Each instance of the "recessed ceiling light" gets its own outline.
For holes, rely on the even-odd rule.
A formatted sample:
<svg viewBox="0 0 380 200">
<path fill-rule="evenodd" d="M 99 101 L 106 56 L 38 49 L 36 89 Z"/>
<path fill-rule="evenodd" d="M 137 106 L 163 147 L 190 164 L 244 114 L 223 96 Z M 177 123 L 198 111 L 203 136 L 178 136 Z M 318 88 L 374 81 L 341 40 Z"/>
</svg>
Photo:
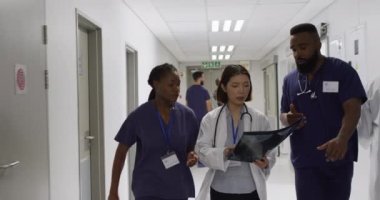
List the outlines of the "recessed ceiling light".
<svg viewBox="0 0 380 200">
<path fill-rule="evenodd" d="M 223 31 L 226 32 L 230 31 L 231 27 L 231 25 L 232 21 L 230 20 L 225 20 L 224 23 L 223 27 Z"/>
<path fill-rule="evenodd" d="M 217 58 L 217 56 L 216 55 L 212 55 L 212 60 L 216 60 Z"/>
<path fill-rule="evenodd" d="M 229 45 L 227 49 L 228 52 L 232 52 L 234 48 L 234 45 Z"/>
<path fill-rule="evenodd" d="M 229 54 L 225 55 L 225 60 L 229 60 L 231 56 L 232 55 Z"/>
<path fill-rule="evenodd" d="M 223 60 L 224 55 L 218 55 L 218 59 L 221 60 Z"/>
<path fill-rule="evenodd" d="M 218 47 L 214 45 L 213 47 L 212 45 L 212 52 L 217 52 Z"/>
<path fill-rule="evenodd" d="M 218 32 L 219 30 L 219 21 L 217 20 L 213 20 L 212 23 L 212 32 Z"/>
<path fill-rule="evenodd" d="M 234 30 L 235 32 L 240 31 L 241 31 L 242 27 L 244 23 L 244 20 L 237 20 L 235 24 Z"/>
<path fill-rule="evenodd" d="M 225 45 L 221 45 L 219 48 L 219 49 L 220 52 L 224 52 L 226 48 L 226 46 Z"/>
</svg>

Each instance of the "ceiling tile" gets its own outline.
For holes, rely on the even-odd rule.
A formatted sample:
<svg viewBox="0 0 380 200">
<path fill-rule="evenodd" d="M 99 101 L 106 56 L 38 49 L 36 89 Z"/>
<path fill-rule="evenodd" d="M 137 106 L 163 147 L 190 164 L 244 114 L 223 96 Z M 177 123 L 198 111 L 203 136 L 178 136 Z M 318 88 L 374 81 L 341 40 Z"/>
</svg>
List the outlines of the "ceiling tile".
<svg viewBox="0 0 380 200">
<path fill-rule="evenodd" d="M 163 19 L 163 20 L 168 22 L 189 21 L 204 21 L 207 19 L 206 16 L 206 12 L 205 7 L 197 6 L 188 6 L 184 7 L 178 6 L 171 6 L 173 7 L 161 8 L 163 9 L 158 9 L 158 11 Z"/>
<path fill-rule="evenodd" d="M 229 6 L 234 5 L 253 5 L 257 3 L 259 1 L 257 0 L 206 0 L 208 6 L 218 6 L 225 5 Z"/>
<path fill-rule="evenodd" d="M 207 15 L 208 20 L 223 20 L 227 19 L 236 20 L 244 19 L 245 20 L 249 19 L 254 10 L 256 6 L 253 5 L 245 6 L 237 4 L 237 5 L 230 6 L 232 5 L 226 6 L 210 6 L 207 11 L 208 17 Z"/>
</svg>

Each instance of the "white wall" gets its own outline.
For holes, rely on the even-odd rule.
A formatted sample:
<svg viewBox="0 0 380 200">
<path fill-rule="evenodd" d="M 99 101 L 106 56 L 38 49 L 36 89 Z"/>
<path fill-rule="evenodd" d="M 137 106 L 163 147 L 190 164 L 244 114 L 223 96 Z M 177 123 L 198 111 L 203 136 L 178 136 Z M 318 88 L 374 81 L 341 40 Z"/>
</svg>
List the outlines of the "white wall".
<svg viewBox="0 0 380 200">
<path fill-rule="evenodd" d="M 76 56 L 76 24 L 75 20 L 76 8 L 84 16 L 102 29 L 104 109 L 105 171 L 106 190 L 108 194 L 114 152 L 117 144 L 113 139 L 121 124 L 126 117 L 126 80 L 125 57 L 126 53 L 125 48 L 127 44 L 138 51 L 138 82 L 139 104 L 146 102 L 151 88 L 146 82 L 151 69 L 158 64 L 168 62 L 177 66 L 178 62 L 121 0 L 81 0 L 77 1 L 71 0 L 62 1 L 52 0 L 46 0 L 46 15 L 48 30 L 47 60 L 49 72 L 49 111 L 50 175 L 50 200 L 74 200 L 79 199 L 79 168 L 77 103 Z M 120 190 L 120 199 L 128 199 L 127 170 L 124 169 Z"/>
<path fill-rule="evenodd" d="M 362 74 L 361 78 L 369 81 L 380 75 L 380 69 L 378 65 L 378 52 L 380 52 L 380 40 L 377 38 L 380 33 L 380 26 L 378 25 L 380 20 L 380 1 L 372 0 L 338 0 L 311 21 L 313 24 L 318 25 L 322 22 L 327 22 L 329 26 L 328 34 L 330 38 L 342 37 L 344 42 L 344 46 L 347 46 L 348 38 L 349 33 L 359 25 L 365 25 L 365 47 L 366 56 L 365 54 L 366 65 L 362 67 L 366 73 Z M 359 161 L 356 163 L 352 187 L 351 200 L 368 199 L 369 158 L 369 151 L 360 147 L 359 152 Z M 288 63 L 292 61 L 290 57 L 291 53 L 289 50 L 289 38 L 283 43 L 266 56 L 260 63 L 264 63 L 273 58 L 273 55 L 278 55 L 279 65 L 278 69 L 279 87 L 279 94 L 281 98 L 281 90 L 283 78 L 288 71 Z M 347 59 L 348 49 L 345 50 L 343 59 Z"/>
</svg>

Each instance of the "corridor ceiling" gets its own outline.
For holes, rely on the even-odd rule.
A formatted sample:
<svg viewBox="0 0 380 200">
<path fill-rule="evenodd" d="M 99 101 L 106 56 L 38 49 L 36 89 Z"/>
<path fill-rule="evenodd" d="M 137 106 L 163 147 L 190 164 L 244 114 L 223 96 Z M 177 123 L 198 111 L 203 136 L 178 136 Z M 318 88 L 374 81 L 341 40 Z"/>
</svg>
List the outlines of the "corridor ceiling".
<svg viewBox="0 0 380 200">
<path fill-rule="evenodd" d="M 259 60 L 280 44 L 289 38 L 289 29 L 294 25 L 298 23 L 308 22 L 331 4 L 335 0 L 124 0 L 125 3 L 143 22 L 171 53 L 181 62 L 194 62 L 211 60 L 211 45 L 235 45 L 235 47 L 230 60 Z M 241 31 L 242 32 L 211 32 L 211 20 L 227 20 L 246 20 Z"/>
</svg>

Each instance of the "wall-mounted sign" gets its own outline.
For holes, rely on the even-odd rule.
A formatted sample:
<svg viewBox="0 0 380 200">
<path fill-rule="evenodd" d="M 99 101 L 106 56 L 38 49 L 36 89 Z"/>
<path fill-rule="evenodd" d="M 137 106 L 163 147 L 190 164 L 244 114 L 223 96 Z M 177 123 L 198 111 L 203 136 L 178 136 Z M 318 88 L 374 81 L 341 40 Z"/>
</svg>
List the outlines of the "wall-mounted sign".
<svg viewBox="0 0 380 200">
<path fill-rule="evenodd" d="M 206 69 L 211 69 L 220 68 L 221 66 L 221 65 L 220 61 L 203 61 L 202 63 L 202 67 Z"/>
<path fill-rule="evenodd" d="M 26 66 L 17 64 L 15 66 L 15 86 L 16 94 L 26 94 L 27 90 L 27 70 Z"/>
</svg>

